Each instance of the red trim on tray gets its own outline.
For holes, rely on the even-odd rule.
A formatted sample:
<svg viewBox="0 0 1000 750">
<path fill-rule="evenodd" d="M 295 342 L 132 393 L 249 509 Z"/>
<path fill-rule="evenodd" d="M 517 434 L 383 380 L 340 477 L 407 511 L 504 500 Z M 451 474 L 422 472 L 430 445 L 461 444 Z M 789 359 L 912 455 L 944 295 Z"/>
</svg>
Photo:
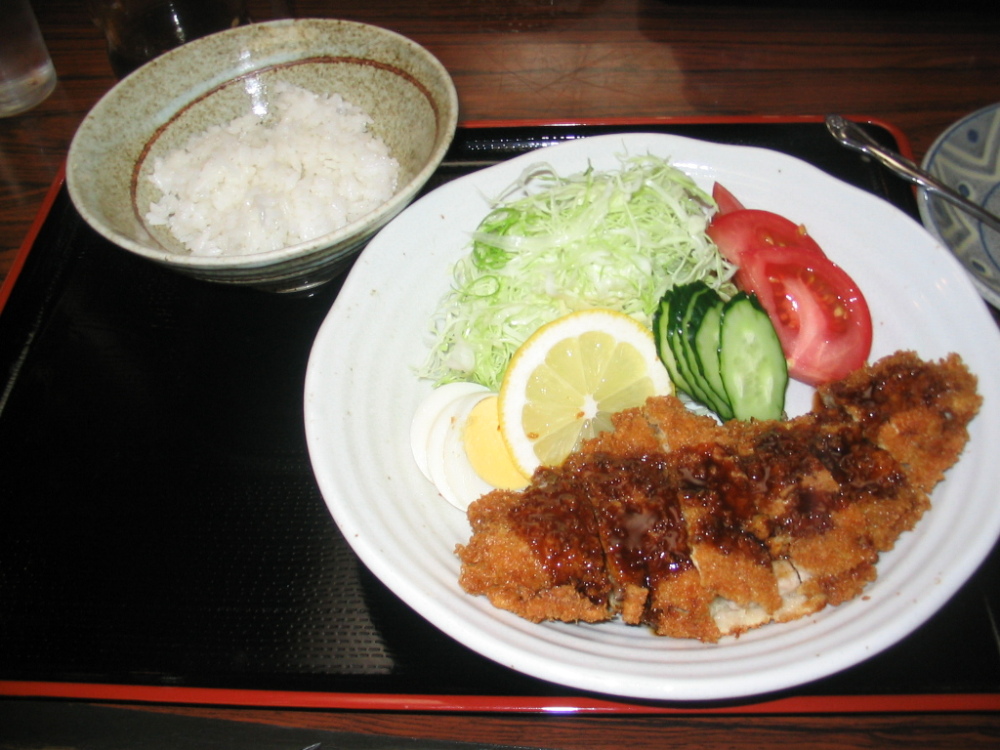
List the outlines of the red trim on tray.
<svg viewBox="0 0 1000 750">
<path fill-rule="evenodd" d="M 65 163 L 64 161 L 52 183 L 13 261 L 11 268 L 0 286 L 0 312 L 2 312 L 31 249 L 48 216 L 51 209 L 65 180 Z"/>
<path fill-rule="evenodd" d="M 562 714 L 738 714 L 993 712 L 1000 711 L 1000 694 L 965 694 L 792 696 L 754 703 L 730 703 L 704 706 L 700 705 L 641 703 L 582 697 L 492 696 L 378 694 L 208 688 L 22 681 L 0 681 L 0 696 L 27 698 L 55 698 L 76 700 L 226 706 L 236 707 L 441 712 L 496 712 Z"/>
</svg>

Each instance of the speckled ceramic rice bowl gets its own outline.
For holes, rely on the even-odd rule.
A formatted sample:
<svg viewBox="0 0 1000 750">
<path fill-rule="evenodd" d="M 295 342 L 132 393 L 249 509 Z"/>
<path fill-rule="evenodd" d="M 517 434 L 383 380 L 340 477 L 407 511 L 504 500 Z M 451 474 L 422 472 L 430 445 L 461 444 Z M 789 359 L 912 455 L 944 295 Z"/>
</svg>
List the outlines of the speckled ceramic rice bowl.
<svg viewBox="0 0 1000 750">
<path fill-rule="evenodd" d="M 457 122 L 457 97 L 450 75 L 428 51 L 403 36 L 376 27 L 342 20 L 302 19 L 243 26 L 194 41 L 155 59 L 118 83 L 89 113 L 73 139 L 67 164 L 67 185 L 72 200 L 84 219 L 109 241 L 136 254 L 202 280 L 251 286 L 271 291 L 296 291 L 319 285 L 342 273 L 371 236 L 410 203 L 438 166 L 453 138 Z M 384 203 L 336 230 L 297 244 L 252 254 L 206 256 L 195 254 L 165 226 L 151 223 L 146 214 L 162 194 L 149 178 L 158 159 L 185 145 L 193 135 L 251 113 L 266 115 L 280 81 L 323 95 L 337 94 L 372 117 L 369 131 L 384 142 L 398 165 L 395 193 Z"/>
</svg>

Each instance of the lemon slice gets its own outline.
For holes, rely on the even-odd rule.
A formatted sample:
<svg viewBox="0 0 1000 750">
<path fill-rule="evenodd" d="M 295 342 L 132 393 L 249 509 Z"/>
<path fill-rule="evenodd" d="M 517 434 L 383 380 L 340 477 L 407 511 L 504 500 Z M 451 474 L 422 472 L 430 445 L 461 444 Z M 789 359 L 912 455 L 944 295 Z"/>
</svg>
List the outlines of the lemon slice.
<svg viewBox="0 0 1000 750">
<path fill-rule="evenodd" d="M 651 396 L 672 393 L 672 382 L 658 357 L 652 332 L 628 315 L 608 309 L 590 309 L 569 314 L 539 328 L 515 353 L 506 371 L 499 394 L 500 428 L 503 438 L 518 469 L 528 477 L 540 465 L 557 466 L 585 440 L 612 427 L 611 415 L 620 410 L 641 405 Z"/>
</svg>

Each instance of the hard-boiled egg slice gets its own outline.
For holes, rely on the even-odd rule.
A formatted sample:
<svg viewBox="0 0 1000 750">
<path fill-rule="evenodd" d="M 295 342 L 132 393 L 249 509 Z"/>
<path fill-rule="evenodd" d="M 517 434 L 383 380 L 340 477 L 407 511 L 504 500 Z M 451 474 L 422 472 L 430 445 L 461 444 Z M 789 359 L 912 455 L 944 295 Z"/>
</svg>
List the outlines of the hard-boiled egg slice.
<svg viewBox="0 0 1000 750">
<path fill-rule="evenodd" d="M 463 382 L 444 385 L 431 393 L 418 407 L 411 424 L 411 448 L 415 461 L 423 474 L 449 503 L 464 511 L 475 500 L 496 488 L 519 489 L 529 482 L 516 468 L 500 433 L 497 395 L 481 385 Z"/>
<path fill-rule="evenodd" d="M 465 451 L 469 461 L 477 474 L 493 487 L 505 489 L 521 489 L 529 483 L 529 478 L 524 476 L 517 467 L 502 436 L 499 423 L 498 394 L 491 393 L 481 398 L 470 413 L 466 421 L 463 438 Z"/>
<path fill-rule="evenodd" d="M 430 478 L 440 493 L 449 503 L 463 511 L 476 499 L 494 489 L 476 473 L 465 452 L 463 435 L 466 422 L 470 413 L 484 396 L 480 393 L 473 393 L 449 402 L 433 422 L 427 441 L 427 462 Z"/>
<path fill-rule="evenodd" d="M 490 390 L 479 384 L 468 382 L 457 382 L 444 385 L 432 391 L 418 406 L 411 423 L 411 448 L 415 461 L 425 477 L 430 480 L 427 458 L 428 452 L 428 440 L 432 426 L 437 417 L 455 401 L 465 396 L 477 393 L 485 396 Z"/>
</svg>

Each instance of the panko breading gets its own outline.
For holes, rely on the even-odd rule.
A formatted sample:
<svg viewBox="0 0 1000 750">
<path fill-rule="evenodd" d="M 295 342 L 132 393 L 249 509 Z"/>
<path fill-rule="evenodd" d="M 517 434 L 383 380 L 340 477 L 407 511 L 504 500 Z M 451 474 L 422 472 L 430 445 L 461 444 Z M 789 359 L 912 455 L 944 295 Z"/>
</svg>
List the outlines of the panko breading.
<svg viewBox="0 0 1000 750">
<path fill-rule="evenodd" d="M 614 430 L 598 435 L 558 468 L 540 468 L 525 491 L 492 491 L 469 507 L 473 536 L 456 550 L 462 562 L 460 584 L 468 593 L 486 595 L 493 604 L 533 621 L 554 620 L 595 622 L 619 617 L 628 624 L 646 625 L 659 635 L 714 641 L 769 623 L 792 620 L 858 596 L 875 577 L 879 554 L 892 548 L 900 534 L 912 528 L 930 506 L 929 492 L 958 458 L 968 439 L 967 426 L 982 404 L 974 379 L 957 355 L 929 364 L 910 352 L 899 352 L 817 391 L 813 412 L 788 421 L 719 422 L 691 412 L 675 397 L 660 397 L 614 416 Z"/>
</svg>

